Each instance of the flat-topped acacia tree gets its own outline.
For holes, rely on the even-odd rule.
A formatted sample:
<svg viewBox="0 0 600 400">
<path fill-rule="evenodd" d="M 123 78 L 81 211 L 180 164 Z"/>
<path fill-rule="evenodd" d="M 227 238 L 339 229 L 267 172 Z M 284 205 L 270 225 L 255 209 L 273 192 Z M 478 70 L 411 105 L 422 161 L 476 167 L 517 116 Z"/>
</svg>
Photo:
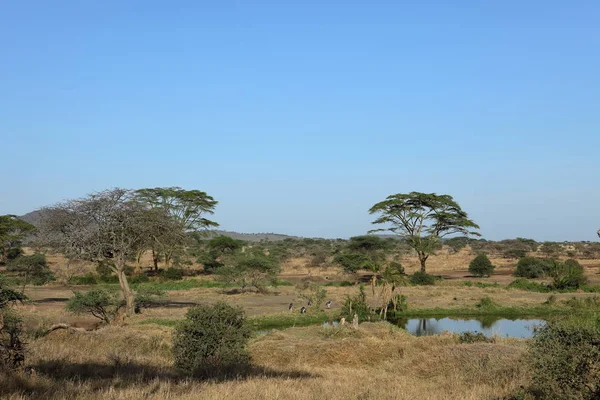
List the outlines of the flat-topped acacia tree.
<svg viewBox="0 0 600 400">
<path fill-rule="evenodd" d="M 166 212 L 178 223 L 180 229 L 186 233 L 195 232 L 202 234 L 206 233 L 210 228 L 219 227 L 218 223 L 206 218 L 207 215 L 214 214 L 214 210 L 218 202 L 205 192 L 198 190 L 186 190 L 179 187 L 160 187 L 156 188 L 146 188 L 135 191 L 135 198 L 149 207 Z M 181 244 L 181 240 L 173 240 L 173 234 L 157 235 L 151 238 L 150 247 L 153 257 L 154 266 L 157 270 L 160 253 L 164 256 L 165 264 L 169 264 L 176 250 Z"/>
<path fill-rule="evenodd" d="M 56 249 L 71 259 L 81 259 L 95 262 L 108 261 L 111 269 L 117 274 L 122 295 L 126 303 L 125 313 L 132 316 L 134 309 L 134 295 L 129 286 L 125 272 L 126 262 L 133 259 L 138 252 L 148 246 L 148 238 L 168 233 L 178 238 L 184 238 L 181 225 L 169 214 L 161 209 L 151 208 L 137 200 L 133 191 L 119 188 L 88 195 L 84 198 L 66 201 L 43 209 L 40 224 L 40 244 Z"/>
<path fill-rule="evenodd" d="M 378 203 L 371 207 L 368 213 L 380 215 L 372 224 L 388 224 L 387 228 L 377 229 L 369 232 L 390 231 L 402 237 L 416 252 L 419 259 L 422 273 L 426 273 L 426 262 L 429 256 L 433 254 L 442 237 L 457 233 L 480 236 L 474 229 L 479 229 L 478 225 L 472 221 L 450 195 L 439 195 L 432 193 L 411 192 L 407 194 L 396 194 L 388 196 L 385 200 Z"/>
</svg>

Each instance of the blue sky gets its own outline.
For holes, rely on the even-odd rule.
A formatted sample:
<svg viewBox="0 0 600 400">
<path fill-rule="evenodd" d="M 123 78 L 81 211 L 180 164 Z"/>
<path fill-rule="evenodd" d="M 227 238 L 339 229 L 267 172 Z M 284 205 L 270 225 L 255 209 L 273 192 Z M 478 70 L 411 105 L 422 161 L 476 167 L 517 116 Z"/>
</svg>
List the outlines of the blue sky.
<svg viewBox="0 0 600 400">
<path fill-rule="evenodd" d="M 371 230 L 368 207 L 393 193 L 419 191 L 451 194 L 478 223 L 485 238 L 531 237 L 540 240 L 595 240 L 600 221 L 600 1 L 412 1 L 321 1 L 166 2 L 150 1 L 36 1 L 0 2 L 0 112 L 1 158 L 0 213 L 20 214 L 62 200 L 113 187 L 178 186 L 206 191 L 220 201 L 215 218 L 226 229 L 244 232 L 276 232 L 306 236 L 347 237 Z"/>
</svg>

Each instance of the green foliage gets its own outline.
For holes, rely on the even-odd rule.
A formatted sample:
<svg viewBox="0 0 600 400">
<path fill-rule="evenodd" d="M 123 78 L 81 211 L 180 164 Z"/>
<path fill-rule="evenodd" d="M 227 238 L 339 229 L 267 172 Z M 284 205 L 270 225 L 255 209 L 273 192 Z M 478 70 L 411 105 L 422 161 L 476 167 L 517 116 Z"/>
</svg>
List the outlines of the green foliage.
<svg viewBox="0 0 600 400">
<path fill-rule="evenodd" d="M 432 193 L 411 192 L 407 194 L 396 194 L 388 196 L 385 200 L 376 204 L 368 212 L 380 215 L 373 223 L 391 225 L 391 228 L 384 229 L 398 234 L 416 251 L 421 263 L 421 271 L 425 273 L 426 260 L 441 245 L 440 239 L 448 235 L 459 233 L 466 235 L 480 235 L 472 229 L 479 229 L 478 225 L 472 221 L 451 196 Z"/>
<path fill-rule="evenodd" d="M 417 271 L 410 276 L 409 280 L 410 284 L 415 285 L 435 285 L 436 280 L 438 280 L 438 278 L 432 275 L 427 274 L 421 271 Z"/>
<path fill-rule="evenodd" d="M 143 308 L 147 308 L 151 306 L 156 304 L 160 304 L 165 302 L 167 298 L 165 291 L 159 289 L 151 285 L 140 285 L 136 287 L 135 294 L 135 300 L 136 308 L 138 311 Z"/>
<path fill-rule="evenodd" d="M 98 282 L 97 276 L 91 273 L 87 273 L 87 274 L 78 276 L 74 276 L 70 277 L 68 283 L 71 285 L 96 285 Z"/>
<path fill-rule="evenodd" d="M 309 312 L 316 311 L 320 311 L 323 303 L 327 295 L 327 292 L 322 286 L 314 284 L 309 284 L 305 286 L 299 287 L 299 296 L 312 304 L 308 309 Z"/>
<path fill-rule="evenodd" d="M 10 262 L 7 267 L 7 270 L 14 273 L 21 278 L 24 285 L 31 283 L 35 285 L 42 285 L 55 279 L 54 275 L 48 266 L 45 255 L 38 253 L 28 256 L 23 255 L 18 257 Z"/>
<path fill-rule="evenodd" d="M 172 267 L 167 269 L 160 272 L 160 276 L 164 279 L 169 280 L 182 280 L 183 278 L 183 270 L 179 268 L 174 268 Z"/>
<path fill-rule="evenodd" d="M 488 309 L 486 310 L 497 308 L 498 306 L 489 296 L 485 296 L 480 299 L 480 300 L 476 305 L 477 308 L 484 309 Z"/>
<path fill-rule="evenodd" d="M 14 215 L 0 215 L 0 265 L 10 261 L 10 257 L 15 258 L 15 254 L 13 249 L 17 249 L 20 248 L 21 242 L 27 235 L 33 234 L 36 230 L 34 226 L 20 219 Z"/>
<path fill-rule="evenodd" d="M 94 289 L 87 292 L 76 292 L 68 301 L 66 305 L 66 310 L 75 314 L 90 314 L 95 317 L 108 324 L 116 315 L 122 303 L 118 296 L 117 292 L 102 288 L 98 289 Z"/>
<path fill-rule="evenodd" d="M 345 254 L 340 254 L 333 258 L 333 262 L 342 266 L 345 272 L 350 273 L 354 273 L 362 269 L 371 269 L 372 266 L 374 266 L 374 262 L 366 255 L 361 253 L 347 253 Z"/>
<path fill-rule="evenodd" d="M 223 302 L 215 304 L 190 308 L 186 315 L 186 319 L 177 326 L 173 338 L 173 353 L 176 367 L 188 373 L 204 376 L 209 375 L 218 375 L 234 373 L 238 368 L 248 366 L 250 358 L 246 348 L 251 332 L 246 322 L 244 311 L 239 307 L 233 307 Z"/>
<path fill-rule="evenodd" d="M 503 254 L 505 258 L 519 259 L 523 258 L 527 256 L 527 250 L 523 249 L 506 249 Z"/>
<path fill-rule="evenodd" d="M 260 291 L 265 291 L 267 285 L 277 283 L 277 276 L 280 271 L 280 267 L 276 260 L 269 256 L 259 253 L 247 253 L 239 255 L 232 264 L 220 268 L 216 271 L 221 281 L 227 284 L 234 284 L 240 287 L 243 291 L 248 287 L 254 287 Z"/>
<path fill-rule="evenodd" d="M 492 273 L 495 267 L 491 262 L 486 254 L 482 254 L 484 253 L 478 255 L 470 262 L 469 267 L 469 272 L 474 275 L 480 277 L 487 276 L 489 277 Z"/>
<path fill-rule="evenodd" d="M 147 274 L 141 273 L 132 276 L 129 282 L 133 285 L 143 283 L 149 282 L 151 280 L 150 279 Z"/>
<path fill-rule="evenodd" d="M 555 261 L 551 263 L 550 270 L 550 275 L 553 279 L 553 287 L 558 290 L 573 289 L 578 289 L 587 283 L 587 279 L 584 274 L 584 269 L 577 260 L 569 259 L 564 262 Z"/>
<path fill-rule="evenodd" d="M 530 281 L 524 278 L 519 278 L 507 285 L 507 289 L 518 289 L 528 291 L 544 293 L 551 291 L 551 288 L 544 284 L 536 282 Z"/>
<path fill-rule="evenodd" d="M 25 254 L 22 248 L 18 247 L 10 247 L 6 252 L 6 261 L 9 262 Z"/>
<path fill-rule="evenodd" d="M 567 321 L 549 321 L 546 326 L 536 329 L 530 348 L 530 360 L 532 368 L 532 381 L 534 390 L 538 392 L 541 399 L 600 399 L 600 381 L 597 376 L 600 369 L 600 330 L 597 321 L 582 321 L 578 319 Z"/>
<path fill-rule="evenodd" d="M 443 243 L 448 246 L 454 250 L 456 253 L 465 247 L 470 243 L 470 239 L 466 236 L 458 236 L 460 237 L 455 237 L 447 239 Z"/>
<path fill-rule="evenodd" d="M 460 334 L 458 339 L 460 344 L 471 344 L 480 342 L 487 343 L 491 342 L 491 339 L 487 337 L 487 336 L 480 332 L 476 332 L 466 331 Z"/>
<path fill-rule="evenodd" d="M 351 297 L 347 295 L 341 310 L 341 317 L 347 318 L 345 320 L 351 321 L 356 313 L 360 321 L 370 320 L 374 313 L 368 305 L 366 301 L 366 294 L 364 290 L 364 286 L 360 284 L 358 295 Z"/>
<path fill-rule="evenodd" d="M 22 340 L 23 330 L 22 318 L 12 309 L 0 309 L 0 371 L 5 370 L 16 370 L 23 366 L 25 359 L 25 344 Z"/>
<path fill-rule="evenodd" d="M 204 270 L 205 272 L 212 273 L 216 272 L 217 269 L 223 267 L 224 264 L 217 260 L 216 254 L 205 252 L 201 252 L 198 256 L 196 260 L 198 263 L 203 264 Z"/>
<path fill-rule="evenodd" d="M 244 241 L 234 239 L 228 236 L 221 235 L 213 238 L 207 243 L 207 246 L 211 252 L 213 252 L 219 255 L 227 254 L 231 254 L 240 249 L 244 246 Z"/>
<path fill-rule="evenodd" d="M 517 264 L 516 268 L 514 272 L 514 276 L 528 278 L 530 279 L 543 277 L 549 270 L 548 261 L 533 257 L 524 257 L 519 260 Z"/>
</svg>

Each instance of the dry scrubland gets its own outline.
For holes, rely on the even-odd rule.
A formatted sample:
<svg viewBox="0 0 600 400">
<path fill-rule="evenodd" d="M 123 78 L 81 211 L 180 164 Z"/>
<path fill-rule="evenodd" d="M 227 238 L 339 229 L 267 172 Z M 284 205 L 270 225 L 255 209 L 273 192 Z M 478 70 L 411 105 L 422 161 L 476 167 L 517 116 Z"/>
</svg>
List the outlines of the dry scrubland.
<svg viewBox="0 0 600 400">
<path fill-rule="evenodd" d="M 388 323 L 363 323 L 357 331 L 349 328 L 298 327 L 275 331 L 254 337 L 249 347 L 254 367 L 236 379 L 216 381 L 192 379 L 179 374 L 173 366 L 171 351 L 171 328 L 154 324 L 139 324 L 147 318 L 181 318 L 191 304 L 221 300 L 242 306 L 250 316 L 286 312 L 288 303 L 300 301 L 294 286 L 279 286 L 267 294 L 250 293 L 232 294 L 216 287 L 169 291 L 166 306 L 148 309 L 119 326 L 109 326 L 86 332 L 55 331 L 44 337 L 28 339 L 27 363 L 35 372 L 1 379 L 0 387 L 3 398 L 86 399 L 189 399 L 193 398 L 278 399 L 494 399 L 509 395 L 528 382 L 528 371 L 525 357 L 527 341 L 512 339 L 497 339 L 492 343 L 459 344 L 457 335 L 444 334 L 430 337 L 414 337 Z M 441 253 L 428 261 L 428 271 L 446 277 L 434 287 L 420 286 L 402 288 L 411 309 L 471 307 L 485 295 L 503 306 L 538 306 L 548 298 L 548 294 L 521 291 L 502 287 L 514 279 L 511 275 L 515 260 L 491 259 L 497 268 L 492 278 L 476 279 L 468 276 L 467 265 L 473 256 L 467 248 L 453 255 Z M 93 318 L 72 315 L 63 310 L 65 303 L 76 288 L 57 283 L 40 287 L 28 287 L 26 293 L 34 303 L 18 307 L 30 332 L 60 322 L 90 329 L 95 323 Z M 319 283 L 349 279 L 338 267 L 309 268 L 307 259 L 297 258 L 284 262 L 281 279 L 296 283 L 306 279 Z M 346 295 L 355 295 L 357 287 L 327 287 L 328 298 L 334 301 L 334 309 L 339 308 Z M 592 284 L 600 283 L 599 260 L 582 260 Z M 59 277 L 67 270 L 65 259 L 49 255 L 50 264 Z M 466 287 L 463 282 L 468 279 L 473 281 L 498 282 L 500 287 Z M 417 269 L 418 259 L 405 256 L 401 261 L 409 273 Z M 587 293 L 556 294 L 558 300 L 575 296 L 593 296 Z M 84 272 L 92 266 L 81 265 L 76 270 Z M 375 299 L 367 289 L 369 301 L 375 303 Z M 213 279 L 206 275 L 196 279 Z"/>
<path fill-rule="evenodd" d="M 310 327 L 275 331 L 251 340 L 250 348 L 255 366 L 238 379 L 219 381 L 200 381 L 180 376 L 172 366 L 169 328 L 145 326 L 106 327 L 93 332 L 77 333 L 58 331 L 31 343 L 29 364 L 36 370 L 36 376 L 4 381 L 2 388 L 10 399 L 36 398 L 69 399 L 73 398 L 90 399 L 190 399 L 194 398 L 221 399 L 408 399 L 417 397 L 431 399 L 485 399 L 509 394 L 527 381 L 527 373 L 521 361 L 525 348 L 523 341 L 502 339 L 490 344 L 459 344 L 455 335 L 442 335 L 431 337 L 414 337 L 388 323 L 362 323 L 358 329 Z"/>
</svg>

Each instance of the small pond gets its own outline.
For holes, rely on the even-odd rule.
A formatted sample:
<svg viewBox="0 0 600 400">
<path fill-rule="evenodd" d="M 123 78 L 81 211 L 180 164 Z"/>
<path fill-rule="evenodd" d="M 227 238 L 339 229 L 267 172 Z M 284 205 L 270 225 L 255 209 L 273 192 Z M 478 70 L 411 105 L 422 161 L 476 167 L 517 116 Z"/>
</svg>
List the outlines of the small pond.
<svg viewBox="0 0 600 400">
<path fill-rule="evenodd" d="M 494 336 L 518 338 L 529 338 L 533 336 L 534 327 L 545 324 L 545 321 L 540 319 L 522 319 L 484 318 L 480 319 L 470 318 L 449 318 L 419 318 L 403 319 L 396 321 L 396 324 L 405 329 L 410 333 L 417 336 L 423 336 L 439 334 L 445 331 L 456 333 L 462 333 L 467 331 L 476 332 L 480 332 L 488 336 Z"/>
</svg>

